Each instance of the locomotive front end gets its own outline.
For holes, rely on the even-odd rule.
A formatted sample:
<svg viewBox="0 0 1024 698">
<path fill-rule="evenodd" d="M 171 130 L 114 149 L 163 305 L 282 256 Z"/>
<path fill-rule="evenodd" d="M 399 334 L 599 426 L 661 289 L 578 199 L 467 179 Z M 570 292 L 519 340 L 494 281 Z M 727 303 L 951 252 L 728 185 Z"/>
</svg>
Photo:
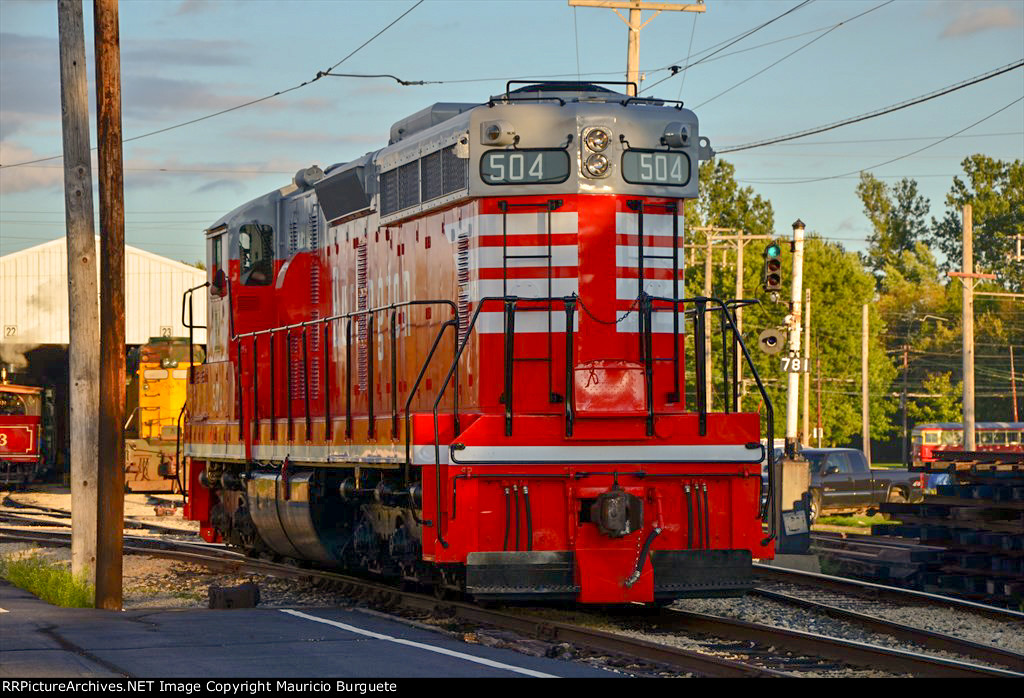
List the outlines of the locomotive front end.
<svg viewBox="0 0 1024 698">
<path fill-rule="evenodd" d="M 731 409 L 709 415 L 704 390 L 704 329 L 711 326 L 724 338 L 733 331 L 729 306 L 711 298 L 684 298 L 684 200 L 696 198 L 699 161 L 712 155 L 694 114 L 678 104 L 631 98 L 598 87 L 576 90 L 557 85 L 529 85 L 472 112 L 469 126 L 471 191 L 479 194 L 475 231 L 464 224 L 458 230 L 467 238 L 463 282 L 467 339 L 461 360 L 478 380 L 476 413 L 463 418 L 458 432 L 425 467 L 425 508 L 439 524 L 433 542 L 427 528 L 423 552 L 438 562 L 465 563 L 465 589 L 476 597 L 512 598 L 563 597 L 590 604 L 740 594 L 751 585 L 751 557 L 772 557 L 772 545 L 762 532 L 760 512 L 760 464 L 764 459 L 758 415 Z M 686 391 L 686 336 L 696 337 L 689 371 L 699 379 Z M 720 362 L 738 358 L 742 339 L 730 335 Z M 432 419 L 422 425 L 432 438 Z"/>
</svg>

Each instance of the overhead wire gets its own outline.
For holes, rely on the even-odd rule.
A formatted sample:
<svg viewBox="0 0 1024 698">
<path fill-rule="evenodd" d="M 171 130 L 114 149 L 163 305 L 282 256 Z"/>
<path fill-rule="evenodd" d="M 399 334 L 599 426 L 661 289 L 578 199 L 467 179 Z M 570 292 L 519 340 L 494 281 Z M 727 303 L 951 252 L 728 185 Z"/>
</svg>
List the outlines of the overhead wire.
<svg viewBox="0 0 1024 698">
<path fill-rule="evenodd" d="M 697 18 L 701 13 L 693 13 L 693 21 L 691 30 L 691 34 L 688 46 L 688 52 L 686 61 L 687 65 L 691 59 L 693 42 L 694 38 Z M 677 96 L 677 100 L 681 99 L 683 87 L 685 85 L 686 73 L 686 69 L 683 69 L 679 89 Z"/>
<path fill-rule="evenodd" d="M 766 27 L 792 13 L 797 11 L 815 1 L 813 0 L 804 0 L 803 2 L 775 17 L 757 26 L 738 35 L 730 40 L 726 40 L 721 47 L 696 61 L 681 68 L 678 66 L 668 66 L 665 68 L 671 71 L 670 75 L 650 85 L 644 87 L 640 92 L 645 92 L 670 79 L 679 73 L 707 61 L 713 56 Z"/>
<path fill-rule="evenodd" d="M 128 138 L 121 139 L 122 144 L 131 142 L 163 133 L 197 123 L 231 112 L 251 106 L 300 89 L 319 80 L 332 70 L 346 61 L 397 23 L 425 1 L 418 0 L 415 4 L 390 23 L 325 71 L 318 72 L 315 77 L 299 84 L 263 97 L 256 99 L 203 116 L 180 123 Z M 63 159 L 63 154 L 6 165 L 0 164 L 0 169 L 6 169 L 34 164 L 52 160 Z M 92 150 L 98 149 L 94 146 Z"/>
<path fill-rule="evenodd" d="M 913 106 L 940 97 L 993 78 L 1024 66 L 1024 59 L 1022 59 L 987 72 L 966 80 L 917 97 L 853 117 L 821 126 L 781 136 L 761 140 L 735 146 L 727 146 L 717 150 L 717 154 L 723 154 L 742 151 L 813 135 L 881 116 Z"/>
<path fill-rule="evenodd" d="M 1024 95 L 980 119 L 948 136 L 942 138 L 934 142 L 913 151 L 870 166 L 837 175 L 805 179 L 795 179 L 772 182 L 776 184 L 800 184 L 813 183 L 851 176 L 893 163 L 910 157 L 940 144 L 988 120 L 1024 100 Z"/>
<path fill-rule="evenodd" d="M 699 109 L 704 106 L 760 75 L 799 52 L 825 37 L 829 34 L 846 24 L 875 11 L 895 1 L 896 0 L 887 0 L 878 5 L 834 25 L 819 35 L 782 57 L 763 68 L 696 106 L 695 109 Z"/>
</svg>

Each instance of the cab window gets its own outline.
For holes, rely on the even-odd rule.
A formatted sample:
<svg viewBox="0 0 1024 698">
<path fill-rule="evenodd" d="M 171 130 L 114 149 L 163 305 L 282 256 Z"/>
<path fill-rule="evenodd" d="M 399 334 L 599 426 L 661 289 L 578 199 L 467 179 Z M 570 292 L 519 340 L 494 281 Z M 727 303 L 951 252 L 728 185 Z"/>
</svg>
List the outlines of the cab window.
<svg viewBox="0 0 1024 698">
<path fill-rule="evenodd" d="M 209 267 L 210 293 L 214 296 L 223 297 L 226 293 L 226 283 L 222 283 L 218 286 L 218 273 L 220 272 L 222 276 L 227 274 L 227 270 L 224 266 L 222 250 L 224 238 L 223 233 L 209 238 L 210 251 L 209 252 Z"/>
<path fill-rule="evenodd" d="M 938 444 L 940 440 L 939 437 L 940 436 L 938 432 L 926 432 L 924 435 L 924 443 L 933 445 Z"/>
<path fill-rule="evenodd" d="M 244 285 L 270 285 L 273 280 L 273 230 L 271 226 L 256 223 L 241 225 L 239 233 L 239 247 L 241 280 Z"/>
</svg>

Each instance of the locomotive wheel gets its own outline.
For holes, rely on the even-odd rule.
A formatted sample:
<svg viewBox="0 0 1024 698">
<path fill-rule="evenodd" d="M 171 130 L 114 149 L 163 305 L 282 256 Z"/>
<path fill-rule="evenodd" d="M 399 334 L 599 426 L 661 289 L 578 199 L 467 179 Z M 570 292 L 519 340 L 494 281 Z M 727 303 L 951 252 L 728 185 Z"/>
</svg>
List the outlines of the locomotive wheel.
<svg viewBox="0 0 1024 698">
<path fill-rule="evenodd" d="M 435 598 L 440 601 L 452 600 L 453 596 L 453 591 L 446 587 L 443 580 L 437 580 L 432 585 L 432 592 Z"/>
</svg>

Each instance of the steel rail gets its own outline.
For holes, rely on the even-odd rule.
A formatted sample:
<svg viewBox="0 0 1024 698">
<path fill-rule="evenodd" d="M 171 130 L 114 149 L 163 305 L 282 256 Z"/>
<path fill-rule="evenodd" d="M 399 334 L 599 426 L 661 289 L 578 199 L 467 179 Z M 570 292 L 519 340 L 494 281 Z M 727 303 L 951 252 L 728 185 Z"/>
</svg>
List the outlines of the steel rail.
<svg viewBox="0 0 1024 698">
<path fill-rule="evenodd" d="M 301 569 L 292 566 L 250 559 L 224 550 L 187 551 L 175 549 L 189 545 L 175 542 L 142 539 L 124 547 L 126 552 L 151 555 L 234 571 L 244 571 L 295 579 L 319 579 L 341 584 L 344 591 L 388 604 L 444 613 L 469 622 L 490 624 L 550 642 L 569 642 L 601 651 L 627 655 L 708 676 L 790 676 L 787 673 L 603 631 L 481 608 L 469 603 L 446 601 L 335 573 Z M 941 658 L 921 656 L 905 651 L 879 647 L 864 643 L 696 613 L 662 609 L 657 617 L 660 626 L 743 641 L 753 641 L 840 661 L 847 664 L 877 667 L 899 672 L 910 671 L 931 677 L 1024 677 L 1022 673 Z M 69 534 L 31 535 L 13 534 L 0 530 L 0 541 L 42 542 L 47 545 L 68 545 Z"/>
<path fill-rule="evenodd" d="M 660 627 L 693 632 L 740 641 L 761 643 L 789 650 L 840 661 L 844 663 L 896 672 L 910 672 L 922 677 L 951 678 L 983 677 L 1024 678 L 1024 673 L 979 665 L 967 662 L 917 654 L 904 650 L 877 646 L 862 642 L 831 637 L 819 634 L 687 611 L 664 609 L 657 617 Z"/>
<path fill-rule="evenodd" d="M 774 581 L 826 588 L 871 599 L 886 600 L 907 604 L 911 603 L 935 605 L 939 604 L 1002 621 L 1024 621 L 1024 613 L 971 601 L 927 592 L 883 585 L 866 581 L 849 579 L 816 573 L 790 569 L 758 563 L 753 563 L 755 577 Z"/>
<path fill-rule="evenodd" d="M 930 649 L 953 652 L 978 660 L 1007 666 L 1018 672 L 1024 672 L 1024 655 L 997 647 L 927 630 L 827 604 L 755 587 L 749 594 L 819 612 L 844 621 L 855 623 L 872 631 L 890 635 L 904 641 L 914 642 Z"/>
<path fill-rule="evenodd" d="M 710 655 L 569 624 L 536 619 L 482 608 L 468 603 L 439 600 L 432 596 L 402 591 L 392 587 L 336 573 L 304 569 L 237 556 L 228 558 L 223 556 L 224 551 L 204 551 L 200 553 L 169 549 L 176 542 L 144 540 L 142 545 L 125 545 L 125 552 L 168 558 L 236 572 L 254 572 L 271 576 L 298 579 L 320 579 L 338 584 L 342 592 L 388 606 L 399 606 L 446 615 L 475 624 L 487 624 L 516 632 L 548 642 L 567 642 L 596 651 L 628 656 L 710 677 L 786 677 L 786 673 Z M 71 542 L 68 534 L 41 535 L 13 533 L 0 529 L 0 542 L 29 542 L 52 546 L 65 546 Z"/>
</svg>

